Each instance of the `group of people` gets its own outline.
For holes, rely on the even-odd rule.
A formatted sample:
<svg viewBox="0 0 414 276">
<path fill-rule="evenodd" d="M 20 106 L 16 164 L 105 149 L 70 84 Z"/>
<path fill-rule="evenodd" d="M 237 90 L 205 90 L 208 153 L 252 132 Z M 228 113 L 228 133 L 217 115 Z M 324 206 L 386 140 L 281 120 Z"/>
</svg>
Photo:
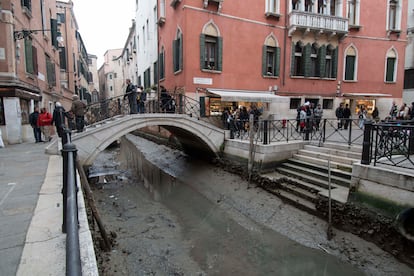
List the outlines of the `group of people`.
<svg viewBox="0 0 414 276">
<path fill-rule="evenodd" d="M 297 110 L 296 123 L 297 121 L 296 127 L 296 131 L 304 132 L 306 130 L 310 130 L 310 131 L 314 130 L 319 131 L 320 125 L 323 115 L 323 110 L 320 103 L 315 106 L 315 104 L 310 102 L 305 102 L 303 105 L 298 107 Z"/>
<path fill-rule="evenodd" d="M 225 107 L 222 114 L 222 118 L 223 124 L 226 129 L 232 130 L 238 133 L 238 134 L 246 132 L 249 128 L 250 113 L 253 115 L 253 119 L 254 129 L 257 130 L 258 128 L 259 117 L 262 115 L 262 111 L 258 108 L 256 104 L 252 104 L 249 110 L 244 106 L 240 106 L 232 111 L 229 107 Z"/>
<path fill-rule="evenodd" d="M 390 110 L 388 119 L 393 120 L 410 120 L 414 119 L 414 102 L 411 103 L 411 107 L 409 106 L 405 103 L 402 104 L 400 108 L 399 109 L 397 105 L 394 101 Z"/>
<path fill-rule="evenodd" d="M 39 107 L 35 107 L 33 112 L 29 116 L 29 122 L 33 129 L 34 138 L 36 143 L 43 142 L 49 142 L 52 138 L 52 128 L 53 124 L 56 128 L 56 131 L 59 137 L 63 137 L 63 134 L 66 127 L 65 119 L 71 120 L 75 120 L 75 127 L 77 132 L 84 132 L 85 122 L 84 117 L 86 109 L 86 104 L 80 100 L 78 95 L 74 95 L 72 105 L 70 111 L 67 113 L 60 102 L 55 102 L 55 108 L 53 112 L 53 115 L 48 111 L 46 107 L 41 108 L 39 113 Z"/>
<path fill-rule="evenodd" d="M 130 109 L 130 114 L 145 113 L 145 109 L 146 93 L 144 90 L 143 86 L 137 86 L 133 84 L 132 83 L 130 79 L 126 79 L 126 89 L 124 97 L 124 99 L 128 98 L 128 101 Z"/>
</svg>

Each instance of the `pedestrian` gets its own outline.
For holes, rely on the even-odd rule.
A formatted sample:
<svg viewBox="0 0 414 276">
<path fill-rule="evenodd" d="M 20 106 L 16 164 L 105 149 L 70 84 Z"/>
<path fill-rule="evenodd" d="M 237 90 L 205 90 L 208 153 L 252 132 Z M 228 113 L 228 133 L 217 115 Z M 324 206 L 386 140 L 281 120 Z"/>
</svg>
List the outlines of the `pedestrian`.
<svg viewBox="0 0 414 276">
<path fill-rule="evenodd" d="M 66 128 L 65 118 L 69 118 L 69 114 L 67 113 L 59 101 L 55 103 L 55 108 L 53 112 L 53 123 L 56 127 L 56 131 L 59 137 L 62 138 L 62 143 L 65 144 L 66 138 L 64 135 Z"/>
<path fill-rule="evenodd" d="M 341 130 L 343 126 L 343 112 L 344 110 L 343 103 L 340 103 L 340 104 L 335 111 L 335 114 L 337 118 L 338 122 L 338 129 Z"/>
<path fill-rule="evenodd" d="M 398 108 L 395 102 L 394 103 L 393 101 L 392 106 L 389 113 L 391 120 L 396 120 L 396 119 L 398 115 Z"/>
<path fill-rule="evenodd" d="M 367 110 L 366 110 L 364 105 L 361 105 L 359 110 L 358 113 L 359 124 L 359 128 L 362 129 L 364 128 L 364 124 L 366 119 L 367 114 Z"/>
<path fill-rule="evenodd" d="M 344 129 L 347 130 L 349 125 L 350 125 L 351 121 L 351 111 L 348 104 L 345 104 L 345 108 L 343 110 L 343 115 Z"/>
<path fill-rule="evenodd" d="M 40 127 L 38 123 L 39 113 L 39 107 L 35 106 L 34 110 L 29 116 L 29 122 L 33 129 L 34 139 L 35 137 L 35 143 L 43 142 L 41 138 L 41 131 Z"/>
<path fill-rule="evenodd" d="M 145 113 L 145 109 L 146 93 L 143 87 L 144 86 L 138 86 L 137 91 L 137 103 L 138 113 Z"/>
<path fill-rule="evenodd" d="M 379 122 L 380 118 L 379 117 L 379 111 L 377 107 L 375 107 L 372 113 L 372 116 L 375 122 Z"/>
<path fill-rule="evenodd" d="M 315 126 L 316 130 L 319 131 L 320 125 L 321 120 L 323 116 L 323 110 L 321 106 L 321 104 L 317 104 L 317 106 L 313 113 L 314 114 Z"/>
<path fill-rule="evenodd" d="M 52 116 L 47 110 L 47 108 L 43 107 L 42 109 L 41 107 L 41 112 L 38 117 L 38 125 L 40 128 L 41 132 L 43 135 L 45 140 L 43 141 L 48 142 L 52 139 L 51 134 Z"/>
<path fill-rule="evenodd" d="M 414 118 L 414 103 L 413 101 L 410 109 L 410 119 L 413 120 Z"/>
<path fill-rule="evenodd" d="M 128 98 L 129 105 L 130 109 L 130 114 L 136 114 L 137 112 L 137 90 L 136 86 L 132 84 L 130 79 L 126 79 L 126 86 L 127 84 L 126 91 L 124 96 L 124 100 L 127 96 Z"/>
<path fill-rule="evenodd" d="M 71 108 L 71 111 L 75 118 L 76 129 L 78 133 L 81 132 L 83 132 L 85 124 L 85 120 L 84 117 L 86 108 L 86 104 L 82 101 L 80 100 L 78 95 L 73 95 L 73 100 Z"/>
</svg>

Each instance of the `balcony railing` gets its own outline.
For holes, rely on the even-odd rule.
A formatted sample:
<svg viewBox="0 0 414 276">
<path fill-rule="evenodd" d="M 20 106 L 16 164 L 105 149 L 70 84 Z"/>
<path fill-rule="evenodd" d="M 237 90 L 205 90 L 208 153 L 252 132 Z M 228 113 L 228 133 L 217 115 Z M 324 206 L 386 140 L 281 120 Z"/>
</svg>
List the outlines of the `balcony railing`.
<svg viewBox="0 0 414 276">
<path fill-rule="evenodd" d="M 319 32 L 330 33 L 330 34 L 342 36 L 348 34 L 348 19 L 346 18 L 314 13 L 296 11 L 292 11 L 289 16 L 289 35 L 292 35 L 296 30 Z"/>
</svg>

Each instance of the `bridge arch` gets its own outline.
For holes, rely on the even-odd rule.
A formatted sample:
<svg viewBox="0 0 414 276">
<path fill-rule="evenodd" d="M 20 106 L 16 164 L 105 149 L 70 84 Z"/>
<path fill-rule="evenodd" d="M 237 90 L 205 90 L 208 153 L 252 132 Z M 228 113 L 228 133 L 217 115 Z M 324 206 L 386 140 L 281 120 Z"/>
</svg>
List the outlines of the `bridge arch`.
<svg viewBox="0 0 414 276">
<path fill-rule="evenodd" d="M 72 141 L 76 146 L 79 159 L 82 165 L 91 165 L 98 154 L 121 137 L 135 130 L 146 127 L 153 126 L 161 126 L 165 128 L 175 135 L 182 145 L 185 151 L 197 150 L 206 151 L 217 156 L 224 141 L 224 130 L 216 127 L 209 123 L 187 115 L 179 114 L 153 114 L 135 114 L 131 115 L 114 117 L 88 128 L 86 132 L 78 133 L 72 137 Z"/>
</svg>

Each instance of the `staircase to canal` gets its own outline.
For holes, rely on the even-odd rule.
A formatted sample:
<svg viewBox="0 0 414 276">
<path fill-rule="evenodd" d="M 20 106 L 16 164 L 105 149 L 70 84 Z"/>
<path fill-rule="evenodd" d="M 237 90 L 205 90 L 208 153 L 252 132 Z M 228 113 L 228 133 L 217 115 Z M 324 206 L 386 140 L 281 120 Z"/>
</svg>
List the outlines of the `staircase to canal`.
<svg viewBox="0 0 414 276">
<path fill-rule="evenodd" d="M 361 161 L 362 146 L 355 145 L 349 146 L 345 144 L 326 143 L 322 146 L 306 145 L 289 159 L 281 164 L 272 172 L 262 175 L 271 180 L 279 183 L 278 188 L 272 188 L 269 191 L 300 208 L 312 213 L 317 213 L 316 206 L 319 197 L 329 198 L 329 186 L 331 186 L 331 200 L 341 203 L 347 203 L 352 173 L 352 163 Z"/>
</svg>

